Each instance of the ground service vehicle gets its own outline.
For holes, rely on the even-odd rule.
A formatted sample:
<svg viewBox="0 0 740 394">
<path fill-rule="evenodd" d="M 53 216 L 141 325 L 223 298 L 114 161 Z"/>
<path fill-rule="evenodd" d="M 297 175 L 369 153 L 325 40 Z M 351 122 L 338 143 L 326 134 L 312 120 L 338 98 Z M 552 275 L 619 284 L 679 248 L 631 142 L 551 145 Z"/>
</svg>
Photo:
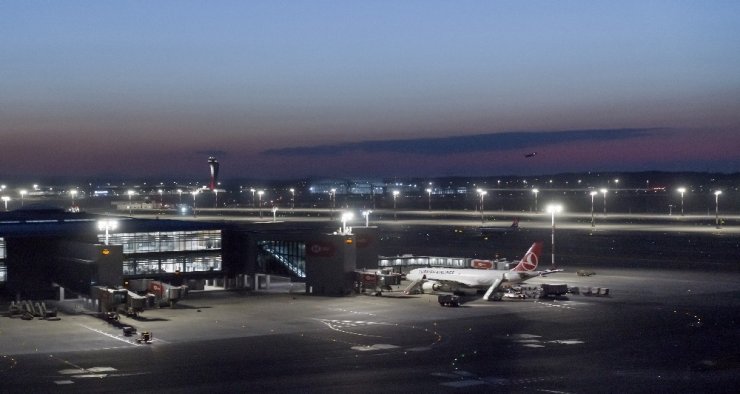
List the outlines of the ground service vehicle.
<svg viewBox="0 0 740 394">
<path fill-rule="evenodd" d="M 460 306 L 460 297 L 456 295 L 449 294 L 445 294 L 443 295 L 439 295 L 438 297 L 438 301 L 441 306 L 446 306 L 455 307 Z"/>
</svg>

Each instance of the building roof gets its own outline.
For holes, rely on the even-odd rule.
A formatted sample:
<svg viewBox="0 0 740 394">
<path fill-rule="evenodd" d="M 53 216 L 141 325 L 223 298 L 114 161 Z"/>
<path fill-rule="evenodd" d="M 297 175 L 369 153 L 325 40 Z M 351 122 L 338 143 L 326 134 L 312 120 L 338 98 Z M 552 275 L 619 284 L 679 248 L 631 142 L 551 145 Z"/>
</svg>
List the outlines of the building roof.
<svg viewBox="0 0 740 394">
<path fill-rule="evenodd" d="M 82 212 L 75 213 L 52 207 L 35 207 L 31 209 L 22 209 L 6 212 L 0 212 L 0 237 L 47 236 L 76 236 L 95 234 L 102 232 L 98 228 L 98 221 L 103 219 L 116 220 L 118 225 L 114 232 L 157 232 L 211 230 L 222 229 L 228 226 L 224 223 L 163 219 L 141 219 L 93 214 Z"/>
</svg>

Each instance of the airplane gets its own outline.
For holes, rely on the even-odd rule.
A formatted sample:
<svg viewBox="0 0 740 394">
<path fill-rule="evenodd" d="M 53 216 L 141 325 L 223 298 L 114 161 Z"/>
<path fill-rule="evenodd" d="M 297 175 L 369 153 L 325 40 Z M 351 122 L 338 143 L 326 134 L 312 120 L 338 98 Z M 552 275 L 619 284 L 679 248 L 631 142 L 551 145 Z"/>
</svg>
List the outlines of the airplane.
<svg viewBox="0 0 740 394">
<path fill-rule="evenodd" d="M 514 218 L 512 224 L 508 227 L 500 227 L 496 226 L 482 227 L 479 228 L 481 235 L 484 235 L 492 233 L 506 233 L 511 231 L 515 231 L 519 229 L 519 218 Z"/>
<path fill-rule="evenodd" d="M 489 300 L 493 296 L 495 300 L 500 300 L 503 294 L 502 289 L 538 276 L 543 276 L 557 272 L 562 272 L 562 269 L 553 269 L 542 271 L 535 271 L 542 251 L 543 242 L 539 241 L 533 244 L 515 267 L 510 270 L 502 270 L 465 268 L 461 269 L 453 268 L 419 268 L 411 270 L 405 277 L 413 282 L 403 291 L 407 294 L 414 294 L 417 290 L 434 292 L 438 291 L 469 295 L 473 295 L 486 288 L 484 299 Z"/>
<path fill-rule="evenodd" d="M 525 154 L 524 157 L 527 158 L 531 158 L 537 155 L 537 152 L 530 152 L 532 153 Z"/>
</svg>

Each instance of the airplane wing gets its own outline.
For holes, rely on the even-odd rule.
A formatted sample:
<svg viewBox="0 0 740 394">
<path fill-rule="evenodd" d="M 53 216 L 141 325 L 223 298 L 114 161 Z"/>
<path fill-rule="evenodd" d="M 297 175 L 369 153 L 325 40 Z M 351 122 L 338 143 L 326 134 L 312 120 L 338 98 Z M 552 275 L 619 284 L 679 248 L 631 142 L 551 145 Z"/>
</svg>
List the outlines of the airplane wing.
<svg viewBox="0 0 740 394">
<path fill-rule="evenodd" d="M 551 270 L 539 271 L 539 276 L 545 276 L 549 274 L 561 272 L 565 271 L 562 269 L 549 269 Z"/>
</svg>

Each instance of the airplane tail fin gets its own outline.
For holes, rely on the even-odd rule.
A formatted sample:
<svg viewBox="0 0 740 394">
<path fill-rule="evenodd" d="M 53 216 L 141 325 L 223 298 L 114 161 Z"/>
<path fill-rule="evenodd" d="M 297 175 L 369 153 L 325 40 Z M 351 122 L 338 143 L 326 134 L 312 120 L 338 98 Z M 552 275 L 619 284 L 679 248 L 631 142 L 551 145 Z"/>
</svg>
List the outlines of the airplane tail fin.
<svg viewBox="0 0 740 394">
<path fill-rule="evenodd" d="M 543 242 L 540 241 L 533 243 L 526 253 L 522 258 L 518 264 L 518 265 L 513 268 L 512 271 L 532 271 L 536 270 L 538 263 L 539 258 L 542 252 Z"/>
<path fill-rule="evenodd" d="M 519 218 L 514 218 L 512 223 L 510 227 L 510 228 L 514 229 L 518 229 L 519 225 Z"/>
</svg>

